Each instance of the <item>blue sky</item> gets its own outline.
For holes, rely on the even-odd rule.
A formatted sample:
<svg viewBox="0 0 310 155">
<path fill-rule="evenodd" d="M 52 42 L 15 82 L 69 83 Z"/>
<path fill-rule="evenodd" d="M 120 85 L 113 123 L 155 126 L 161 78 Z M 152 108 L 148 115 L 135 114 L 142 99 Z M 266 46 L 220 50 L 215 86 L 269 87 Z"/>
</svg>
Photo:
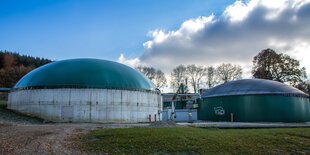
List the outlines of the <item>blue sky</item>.
<svg viewBox="0 0 310 155">
<path fill-rule="evenodd" d="M 185 20 L 202 16 L 208 16 L 212 14 L 221 15 L 224 9 L 235 1 L 230 0 L 224 1 L 188 0 L 132 0 L 128 1 L 122 0 L 57 0 L 0 0 L 0 50 L 14 51 L 23 54 L 48 58 L 56 60 L 62 59 L 82 57 L 92 57 L 113 60 L 117 60 L 121 53 L 125 54 L 128 58 L 140 57 L 144 51 L 143 43 L 151 38 L 147 35 L 150 31 L 158 29 L 165 30 L 172 30 L 177 29 Z"/>
<path fill-rule="evenodd" d="M 308 79 L 310 75 L 310 0 L 241 0 L 237 1 L 231 0 L 222 1 L 210 0 L 75 0 L 0 0 L 0 50 L 14 51 L 22 54 L 48 58 L 54 60 L 85 57 L 104 59 L 116 61 L 132 66 L 141 65 L 151 66 L 163 70 L 168 76 L 174 67 L 181 64 L 185 65 L 194 64 L 208 66 L 217 66 L 222 63 L 229 63 L 241 65 L 244 78 L 251 78 L 252 58 L 265 48 L 271 48 L 280 53 L 284 53 L 300 61 L 301 66 L 307 69 Z"/>
</svg>

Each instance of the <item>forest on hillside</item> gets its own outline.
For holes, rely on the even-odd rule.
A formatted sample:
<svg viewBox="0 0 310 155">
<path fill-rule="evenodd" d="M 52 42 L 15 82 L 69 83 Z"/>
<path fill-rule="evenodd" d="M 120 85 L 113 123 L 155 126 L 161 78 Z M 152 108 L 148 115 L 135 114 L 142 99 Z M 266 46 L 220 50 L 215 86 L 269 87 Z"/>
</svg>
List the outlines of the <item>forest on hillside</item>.
<svg viewBox="0 0 310 155">
<path fill-rule="evenodd" d="M 32 70 L 36 68 L 46 64 L 52 62 L 51 60 L 43 58 L 29 56 L 25 55 L 21 55 L 17 53 L 13 52 L 5 51 L 0 51 L 0 88 L 10 88 L 14 86 L 19 79 Z"/>
</svg>

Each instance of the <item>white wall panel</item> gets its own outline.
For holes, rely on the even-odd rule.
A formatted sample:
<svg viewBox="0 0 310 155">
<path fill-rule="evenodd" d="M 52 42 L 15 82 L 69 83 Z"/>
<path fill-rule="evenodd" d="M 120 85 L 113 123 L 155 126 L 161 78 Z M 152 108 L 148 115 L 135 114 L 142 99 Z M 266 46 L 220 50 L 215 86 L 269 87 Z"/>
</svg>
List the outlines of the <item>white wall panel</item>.
<svg viewBox="0 0 310 155">
<path fill-rule="evenodd" d="M 118 122 L 130 123 L 131 122 L 148 122 L 149 115 L 151 115 L 153 121 L 155 113 L 158 119 L 158 110 L 161 110 L 162 105 L 160 93 L 146 92 L 122 90 L 98 89 L 37 89 L 35 90 L 18 90 L 10 92 L 9 96 L 8 107 L 10 109 L 40 117 L 47 120 L 58 122 Z"/>
</svg>

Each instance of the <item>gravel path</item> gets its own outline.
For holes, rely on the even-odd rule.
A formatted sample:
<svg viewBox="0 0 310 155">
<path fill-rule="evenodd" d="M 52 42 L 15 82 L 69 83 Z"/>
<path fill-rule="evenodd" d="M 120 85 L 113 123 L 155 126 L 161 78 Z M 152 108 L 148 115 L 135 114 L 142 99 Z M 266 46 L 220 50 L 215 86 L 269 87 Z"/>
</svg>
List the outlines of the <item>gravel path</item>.
<svg viewBox="0 0 310 155">
<path fill-rule="evenodd" d="M 82 130 L 78 130 L 79 128 L 75 126 L 67 125 L 8 125 L 4 126 L 0 126 L 0 150 L 1 154 L 62 154 L 87 154 L 80 151 L 75 147 L 74 141 L 70 138 L 74 139 L 74 135 L 85 132 Z"/>
<path fill-rule="evenodd" d="M 170 121 L 172 120 L 168 121 L 159 121 L 151 123 L 148 127 L 151 128 L 164 128 L 162 127 L 166 128 L 173 127 L 171 128 L 178 127 L 183 127 L 179 125 L 174 121 Z"/>
<path fill-rule="evenodd" d="M 87 133 L 90 128 L 80 129 L 79 125 L 75 124 L 44 124 L 44 121 L 41 119 L 31 117 L 19 114 L 12 111 L 6 109 L 4 105 L 0 105 L 0 155 L 30 154 L 82 154 L 86 154 L 78 149 L 74 143 L 77 142 L 75 139 L 79 134 Z"/>
</svg>

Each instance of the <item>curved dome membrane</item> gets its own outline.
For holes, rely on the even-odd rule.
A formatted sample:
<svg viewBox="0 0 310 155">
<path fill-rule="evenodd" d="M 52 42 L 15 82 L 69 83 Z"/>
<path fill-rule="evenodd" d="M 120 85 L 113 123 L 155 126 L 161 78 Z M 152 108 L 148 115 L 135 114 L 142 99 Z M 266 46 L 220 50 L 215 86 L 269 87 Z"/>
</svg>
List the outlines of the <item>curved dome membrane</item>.
<svg viewBox="0 0 310 155">
<path fill-rule="evenodd" d="M 265 94 L 272 95 L 277 95 L 296 96 L 307 97 L 307 94 L 306 94 L 299 90 L 295 88 L 282 83 L 270 80 L 258 79 L 244 79 L 242 80 L 231 81 L 215 87 L 207 90 L 203 92 L 202 97 L 203 98 L 222 96 L 241 95 L 261 95 Z"/>
<path fill-rule="evenodd" d="M 58 61 L 42 66 L 32 71 L 26 75 L 15 85 L 14 89 L 31 89 L 54 88 L 92 88 L 111 89 L 134 90 L 154 90 L 153 84 L 143 75 L 139 72 L 125 65 L 118 63 L 110 61 L 95 59 L 72 59 L 66 60 Z"/>
</svg>

